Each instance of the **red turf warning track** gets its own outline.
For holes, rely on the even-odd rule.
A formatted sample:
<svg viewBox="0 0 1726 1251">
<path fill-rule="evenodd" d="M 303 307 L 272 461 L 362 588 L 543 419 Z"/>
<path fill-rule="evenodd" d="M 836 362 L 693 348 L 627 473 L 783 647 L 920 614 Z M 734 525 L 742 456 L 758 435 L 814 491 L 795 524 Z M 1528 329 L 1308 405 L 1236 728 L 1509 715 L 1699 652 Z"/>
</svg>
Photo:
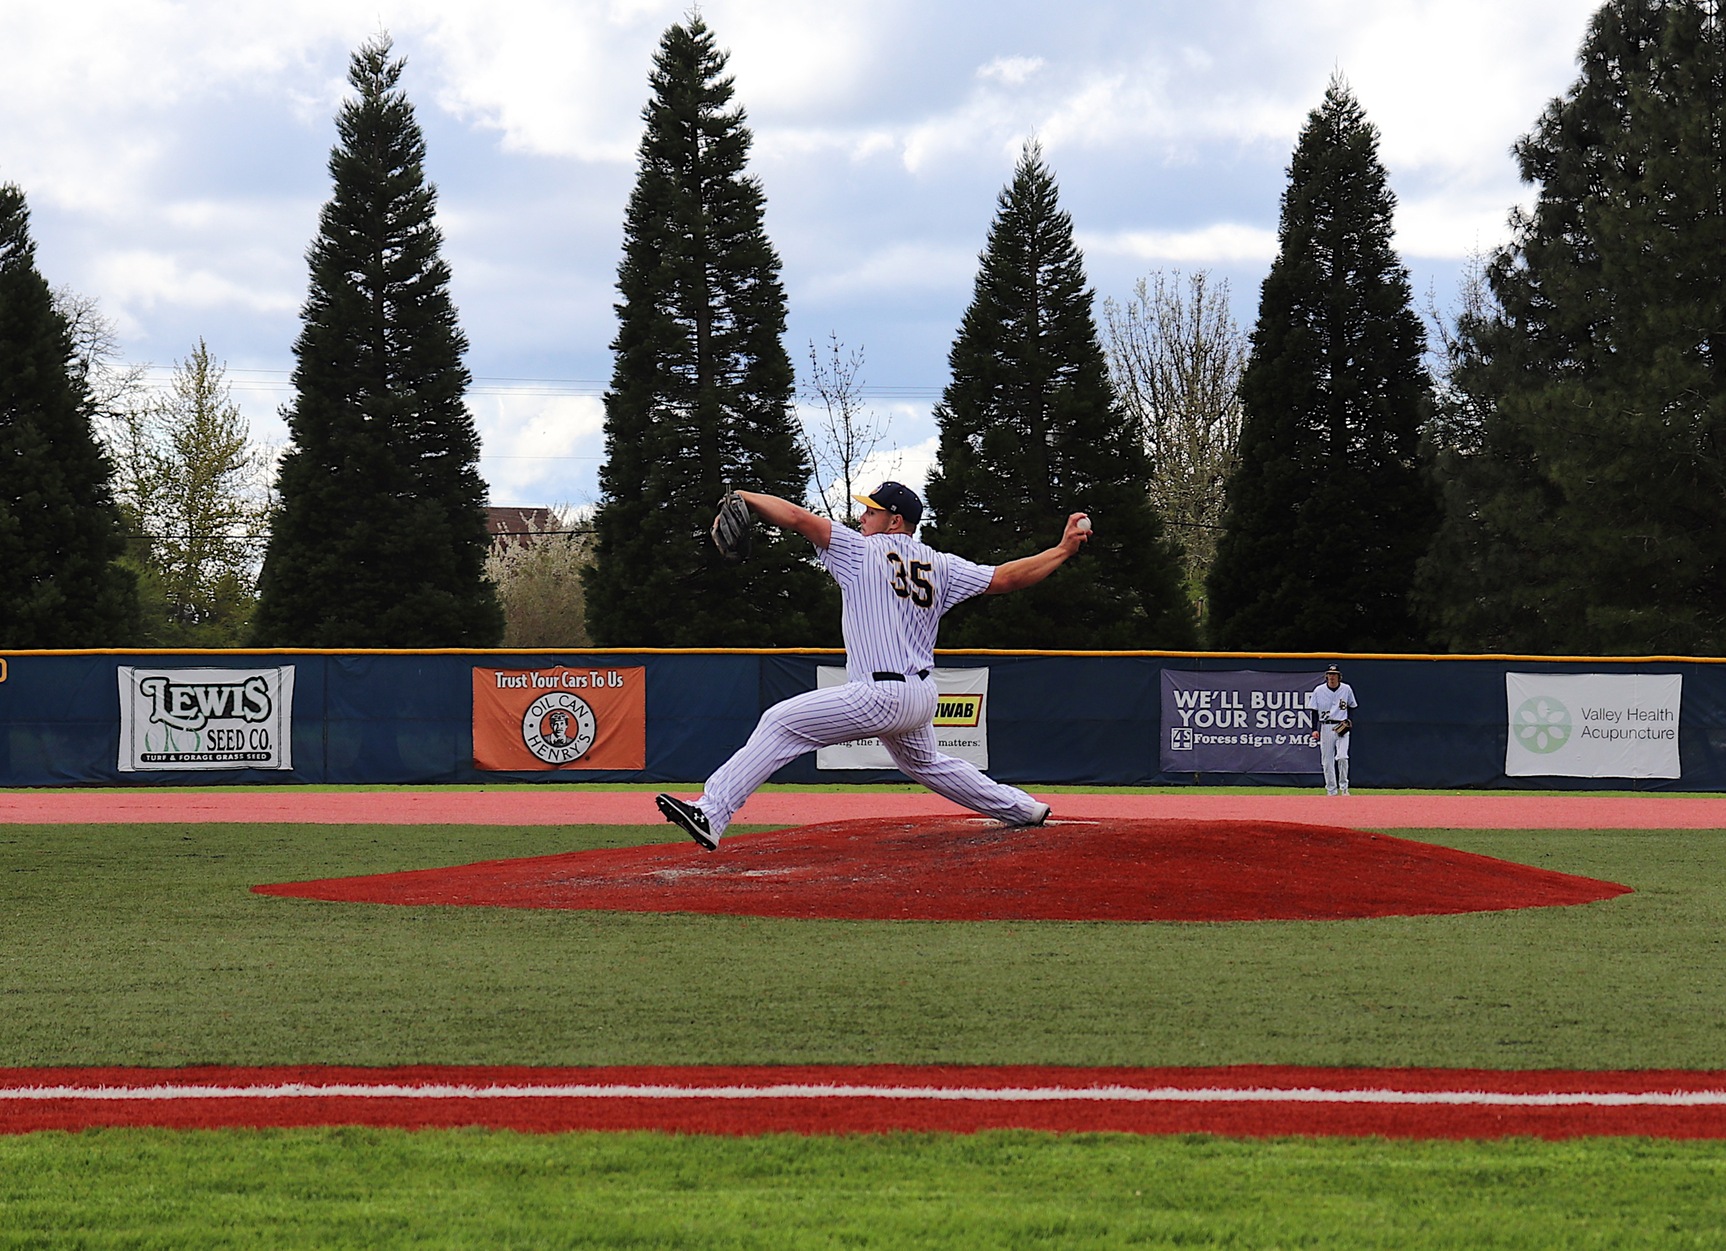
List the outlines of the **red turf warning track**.
<svg viewBox="0 0 1726 1251">
<path fill-rule="evenodd" d="M 357 877 L 257 886 L 257 893 L 344 902 L 700 913 L 828 919 L 1150 921 L 1322 920 L 1384 916 L 1442 914 L 1588 903 L 1628 893 L 1631 888 L 1375 833 L 1340 828 L 1257 821 L 1058 821 L 1034 830 L 1010 830 L 981 818 L 851 820 L 726 839 L 714 854 L 680 842 Z"/>
<path fill-rule="evenodd" d="M 142 787 L 98 789 L 66 788 L 0 792 L 0 823 L 241 822 L 557 825 L 662 823 L 651 792 L 572 784 L 501 787 L 478 791 L 447 788 L 401 788 L 381 790 L 268 790 L 239 786 L 220 791 L 181 791 Z M 1441 795 L 1367 793 L 1335 798 L 1310 789 L 1293 788 L 1269 794 L 1122 792 L 1048 794 L 1058 817 L 1214 820 L 1282 820 L 1371 829 L 1726 829 L 1726 798 L 1653 794 L 1640 796 L 1534 795 L 1500 792 Z M 755 793 L 735 818 L 738 823 L 789 826 L 863 816 L 902 818 L 963 815 L 958 806 L 922 790 L 814 792 L 767 790 Z"/>
<path fill-rule="evenodd" d="M 1726 1072 L 1516 1072 L 1412 1069 L 1364 1070 L 1259 1066 L 1142 1069 L 1029 1067 L 805 1067 L 421 1068 L 0 1069 L 0 1133 L 121 1126 L 198 1128 L 367 1125 L 415 1128 L 478 1126 L 534 1132 L 637 1130 L 715 1134 L 937 1132 L 1026 1129 L 1060 1132 L 1206 1133 L 1236 1136 L 1324 1135 L 1464 1138 L 1626 1135 L 1674 1138 L 1726 1138 Z"/>
</svg>

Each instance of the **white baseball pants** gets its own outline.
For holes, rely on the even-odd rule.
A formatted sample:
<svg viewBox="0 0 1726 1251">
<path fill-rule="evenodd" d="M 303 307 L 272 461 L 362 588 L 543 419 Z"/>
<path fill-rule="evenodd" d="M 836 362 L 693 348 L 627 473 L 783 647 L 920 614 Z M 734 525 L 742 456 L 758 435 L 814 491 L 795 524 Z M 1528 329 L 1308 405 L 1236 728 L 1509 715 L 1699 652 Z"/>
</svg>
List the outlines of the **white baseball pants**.
<svg viewBox="0 0 1726 1251">
<path fill-rule="evenodd" d="M 1352 735 L 1338 735 L 1334 725 L 1326 723 L 1320 726 L 1320 743 L 1322 767 L 1327 794 L 1348 794 L 1349 746 Z"/>
<path fill-rule="evenodd" d="M 938 751 L 932 724 L 938 696 L 935 680 L 913 676 L 904 681 L 855 681 L 794 696 L 767 709 L 747 743 L 707 780 L 703 795 L 696 801 L 707 817 L 712 834 L 718 838 L 750 795 L 779 768 L 815 748 L 873 736 L 881 739 L 898 768 L 911 779 L 959 805 L 1015 825 L 1032 822 L 1042 806 L 1027 793 L 991 780 L 972 764 Z"/>
</svg>

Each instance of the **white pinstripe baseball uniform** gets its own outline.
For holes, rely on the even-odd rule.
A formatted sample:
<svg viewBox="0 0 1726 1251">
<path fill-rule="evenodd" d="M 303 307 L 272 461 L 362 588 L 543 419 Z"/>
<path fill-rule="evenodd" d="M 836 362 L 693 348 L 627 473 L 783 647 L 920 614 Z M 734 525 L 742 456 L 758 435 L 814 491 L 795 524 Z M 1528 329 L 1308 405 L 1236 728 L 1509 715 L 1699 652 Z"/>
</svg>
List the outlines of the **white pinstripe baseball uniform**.
<svg viewBox="0 0 1726 1251">
<path fill-rule="evenodd" d="M 1320 736 L 1321 765 L 1327 792 L 1332 795 L 1349 793 L 1349 758 L 1350 736 L 1337 734 L 1337 728 L 1358 706 L 1352 686 L 1340 681 L 1335 688 L 1329 687 L 1328 679 L 1316 688 L 1308 698 L 1308 707 L 1313 711 Z"/>
<path fill-rule="evenodd" d="M 1014 825 L 1035 824 L 1048 814 L 1045 806 L 1023 791 L 993 781 L 968 762 L 938 752 L 932 724 L 938 693 L 930 674 L 940 618 L 949 608 L 988 589 L 995 570 L 936 550 L 903 533 L 862 534 L 836 524 L 820 559 L 841 588 L 848 682 L 795 696 L 769 708 L 746 744 L 710 777 L 698 801 L 715 842 L 751 793 L 783 765 L 817 747 L 878 736 L 899 769 L 909 777 L 955 803 Z"/>
</svg>

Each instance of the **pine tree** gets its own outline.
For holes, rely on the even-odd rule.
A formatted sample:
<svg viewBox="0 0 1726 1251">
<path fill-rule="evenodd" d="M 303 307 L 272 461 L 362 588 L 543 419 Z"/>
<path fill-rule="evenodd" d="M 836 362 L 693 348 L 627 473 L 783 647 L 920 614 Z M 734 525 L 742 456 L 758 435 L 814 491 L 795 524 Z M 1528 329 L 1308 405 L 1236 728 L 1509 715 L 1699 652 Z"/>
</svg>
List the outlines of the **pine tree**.
<svg viewBox="0 0 1726 1251">
<path fill-rule="evenodd" d="M 125 553 L 124 532 L 112 495 L 112 471 L 92 428 L 91 404 L 65 318 L 56 310 L 49 286 L 37 270 L 25 196 L 15 184 L 0 184 L 0 589 L 0 646 L 9 649 L 119 646 L 134 643 L 137 626 L 137 590 L 134 578 L 118 563 Z"/>
<path fill-rule="evenodd" d="M 803 501 L 811 474 L 793 416 L 794 377 L 782 340 L 786 317 L 779 261 L 763 228 L 763 188 L 744 172 L 751 138 L 742 109 L 730 107 L 735 87 L 711 32 L 697 15 L 666 30 L 655 56 L 636 181 L 627 209 L 612 381 L 606 397 L 606 460 L 601 472 L 594 564 L 585 575 L 589 630 L 597 645 L 718 647 L 828 644 L 838 639 L 837 599 L 827 579 L 811 562 L 809 544 L 793 534 L 762 534 L 748 563 L 725 565 L 706 536 L 726 484 Z"/>
<path fill-rule="evenodd" d="M 1523 179 L 1538 188 L 1533 210 L 1512 215 L 1513 240 L 1488 266 L 1493 308 L 1465 326 L 1459 372 L 1479 417 L 1447 445 L 1440 466 L 1448 500 L 1444 528 L 1423 573 L 1423 593 L 1442 638 L 1452 647 L 1618 654 L 1719 651 L 1726 643 L 1726 530 L 1719 524 L 1726 473 L 1726 34 L 1718 4 L 1693 0 L 1613 0 L 1597 10 L 1581 50 L 1579 78 L 1515 149 Z"/>
<path fill-rule="evenodd" d="M 502 617 L 493 586 L 482 574 L 489 543 L 484 520 L 485 486 L 478 473 L 479 437 L 463 398 L 470 378 L 462 360 L 466 345 L 449 292 L 450 274 L 434 219 L 436 192 L 424 177 L 425 144 L 411 105 L 398 85 L 405 61 L 390 59 L 391 40 L 383 35 L 365 43 L 351 58 L 349 79 L 357 94 L 341 108 L 330 166 L 334 187 L 309 254 L 310 288 L 295 349 L 294 400 L 285 413 L 292 442 L 280 465 L 271 538 L 260 581 L 256 636 L 261 644 L 318 647 L 491 646 L 501 637 Z"/>
<path fill-rule="evenodd" d="M 1070 511 L 1092 513 L 1097 535 L 1078 558 L 1049 580 L 1017 594 L 970 601 L 949 617 L 941 639 L 947 647 L 1133 649 L 1190 647 L 1194 640 L 1190 611 L 1180 586 L 1180 557 L 1147 499 L 1151 470 L 1142 438 L 1114 396 L 1070 216 L 1059 208 L 1056 183 L 1036 145 L 1028 145 L 997 202 L 970 304 L 949 355 L 951 379 L 935 412 L 940 431 L 937 465 L 926 485 L 933 518 L 923 537 L 933 545 L 981 563 L 999 563 L 1045 550 L 1057 540 Z"/>
<path fill-rule="evenodd" d="M 1430 382 L 1422 366 L 1424 330 L 1412 307 L 1408 275 L 1392 248 L 1394 197 L 1377 154 L 1378 136 L 1346 85 L 1333 78 L 1320 106 L 1310 114 L 1293 155 L 1279 223 L 1279 253 L 1262 287 L 1260 307 L 1242 380 L 1243 423 L 1222 538 L 1208 582 L 1212 645 L 1229 650 L 1405 651 L 1425 642 L 1410 605 L 1413 571 L 1437 525 L 1437 506 L 1423 467 L 1420 436 L 1431 407 Z"/>
</svg>

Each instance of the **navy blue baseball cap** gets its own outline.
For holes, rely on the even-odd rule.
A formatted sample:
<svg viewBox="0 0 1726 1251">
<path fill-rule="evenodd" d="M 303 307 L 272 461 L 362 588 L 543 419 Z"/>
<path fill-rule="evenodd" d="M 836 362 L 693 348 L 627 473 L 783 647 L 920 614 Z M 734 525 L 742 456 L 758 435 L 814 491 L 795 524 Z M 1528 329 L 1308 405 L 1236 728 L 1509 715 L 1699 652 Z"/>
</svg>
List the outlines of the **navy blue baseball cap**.
<svg viewBox="0 0 1726 1251">
<path fill-rule="evenodd" d="M 888 481 L 883 483 L 869 495 L 858 495 L 853 497 L 868 506 L 902 517 L 909 529 L 916 529 L 923 513 L 923 503 L 915 492 L 898 482 Z"/>
</svg>

